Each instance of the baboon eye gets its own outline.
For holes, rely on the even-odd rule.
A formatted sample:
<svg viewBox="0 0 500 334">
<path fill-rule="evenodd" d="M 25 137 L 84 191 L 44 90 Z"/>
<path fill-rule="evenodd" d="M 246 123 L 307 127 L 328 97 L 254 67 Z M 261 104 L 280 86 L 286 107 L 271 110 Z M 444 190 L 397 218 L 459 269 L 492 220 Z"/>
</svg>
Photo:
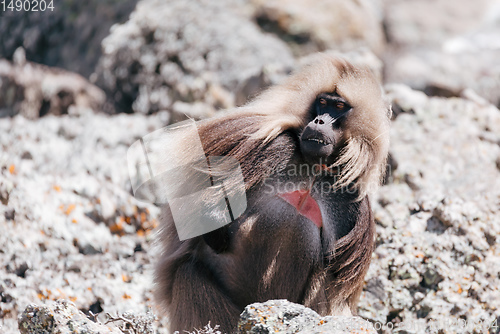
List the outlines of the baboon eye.
<svg viewBox="0 0 500 334">
<path fill-rule="evenodd" d="M 347 105 L 343 102 L 336 102 L 335 104 L 335 108 L 339 110 L 339 111 L 343 111 L 347 109 Z"/>
<path fill-rule="evenodd" d="M 322 106 L 326 106 L 327 104 L 327 100 L 323 98 L 321 98 L 320 97 L 319 102 Z"/>
</svg>

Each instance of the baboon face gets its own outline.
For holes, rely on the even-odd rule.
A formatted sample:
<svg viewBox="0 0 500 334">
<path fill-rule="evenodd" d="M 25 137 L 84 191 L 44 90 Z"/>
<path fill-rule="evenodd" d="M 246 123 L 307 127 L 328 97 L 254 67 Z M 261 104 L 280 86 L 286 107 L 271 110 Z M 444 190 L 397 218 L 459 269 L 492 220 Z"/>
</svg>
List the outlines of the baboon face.
<svg viewBox="0 0 500 334">
<path fill-rule="evenodd" d="M 305 159 L 311 163 L 318 163 L 331 164 L 334 158 L 332 155 L 337 151 L 342 134 L 343 121 L 348 115 L 352 108 L 345 99 L 335 93 L 323 93 L 318 95 L 313 104 L 310 111 L 312 120 L 307 125 L 302 132 L 300 138 L 300 147 Z"/>
</svg>

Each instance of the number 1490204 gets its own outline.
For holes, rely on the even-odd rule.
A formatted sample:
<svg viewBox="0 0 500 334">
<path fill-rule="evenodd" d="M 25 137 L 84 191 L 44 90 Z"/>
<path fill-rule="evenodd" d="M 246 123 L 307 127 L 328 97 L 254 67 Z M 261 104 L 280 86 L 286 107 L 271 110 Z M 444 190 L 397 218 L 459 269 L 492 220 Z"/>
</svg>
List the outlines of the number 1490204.
<svg viewBox="0 0 500 334">
<path fill-rule="evenodd" d="M 53 11 L 54 9 L 53 0 L 9 0 L 0 0 L 0 9 L 3 11 L 29 11 L 33 12 L 42 11 L 40 12 L 49 11 Z"/>
</svg>

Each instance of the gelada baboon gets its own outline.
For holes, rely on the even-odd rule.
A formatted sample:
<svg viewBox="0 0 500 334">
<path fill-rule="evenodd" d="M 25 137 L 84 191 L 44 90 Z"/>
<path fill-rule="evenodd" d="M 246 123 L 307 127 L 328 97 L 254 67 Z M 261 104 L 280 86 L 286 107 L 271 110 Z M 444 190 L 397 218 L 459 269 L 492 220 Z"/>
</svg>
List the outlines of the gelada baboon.
<svg viewBox="0 0 500 334">
<path fill-rule="evenodd" d="M 283 84 L 270 88 L 247 105 L 198 124 L 198 129 L 206 156 L 232 156 L 239 161 L 245 182 L 247 201 L 246 211 L 231 223 L 205 235 L 182 241 L 178 237 L 168 204 L 163 207 L 161 218 L 163 226 L 159 236 L 163 251 L 155 273 L 157 300 L 169 318 L 171 330 L 191 330 L 202 327 L 208 323 L 221 325 L 221 330 L 228 333 L 235 332 L 239 315 L 248 304 L 273 299 L 284 299 L 310 307 L 322 315 L 354 315 L 374 246 L 374 224 L 367 193 L 380 183 L 388 151 L 390 106 L 383 98 L 381 88 L 369 70 L 357 67 L 342 59 L 320 54 L 316 59 L 289 77 Z M 181 144 L 180 150 L 189 150 L 189 143 Z"/>
</svg>

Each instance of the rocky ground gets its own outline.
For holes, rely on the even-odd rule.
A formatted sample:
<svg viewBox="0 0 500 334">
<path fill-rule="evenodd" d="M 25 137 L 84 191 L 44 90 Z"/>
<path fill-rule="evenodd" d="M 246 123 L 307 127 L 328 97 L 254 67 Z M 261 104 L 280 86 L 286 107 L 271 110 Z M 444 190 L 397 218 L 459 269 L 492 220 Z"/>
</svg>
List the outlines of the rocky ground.
<svg viewBox="0 0 500 334">
<path fill-rule="evenodd" d="M 55 16 L 0 13 L 0 29 L 12 33 L 0 43 L 0 84 L 0 314 L 0 333 L 17 333 L 17 318 L 31 302 L 42 305 L 61 298 L 74 302 L 77 309 L 94 314 L 117 316 L 129 311 L 138 316 L 156 313 L 151 293 L 158 208 L 138 201 L 132 196 L 126 161 L 127 148 L 137 139 L 184 117 L 207 117 L 222 109 L 239 105 L 266 86 L 278 82 L 306 56 L 315 51 L 345 52 L 351 60 L 368 64 L 382 78 L 394 111 L 387 181 L 371 199 L 377 225 L 377 244 L 359 307 L 359 315 L 373 323 L 379 333 L 500 333 L 500 90 L 500 7 L 494 0 L 467 1 L 355 1 L 323 0 L 312 6 L 302 0 L 226 0 L 218 2 L 197 0 L 194 7 L 181 0 L 142 0 L 126 21 L 134 2 L 96 4 L 90 1 L 87 9 L 63 5 Z M 90 52 L 80 60 L 68 50 L 69 37 L 57 33 L 61 26 L 76 32 L 97 5 L 104 28 L 121 22 L 103 33 L 97 21 L 91 23 L 94 38 L 71 41 Z M 165 333 L 166 318 L 154 322 L 157 333 Z M 331 27 L 326 14 L 335 11 L 335 23 Z M 31 60 L 66 70 L 33 64 Z"/>
<path fill-rule="evenodd" d="M 113 313 L 131 310 L 144 313 L 152 306 L 150 289 L 152 285 L 151 263 L 155 257 L 150 252 L 152 232 L 156 224 L 157 208 L 136 201 L 131 194 L 126 158 L 127 150 L 136 139 L 167 122 L 169 115 L 159 114 L 148 117 L 139 114 L 110 117 L 89 112 L 77 117 L 60 117 L 48 116 L 36 121 L 28 120 L 20 116 L 0 121 L 1 168 L 0 191 L 2 204 L 0 243 L 3 247 L 0 252 L 1 270 L 0 290 L 2 297 L 0 316 L 7 332 L 13 332 L 19 311 L 30 302 L 42 302 L 63 298 L 74 302 L 79 309 L 98 313 L 103 311 Z"/>
</svg>

